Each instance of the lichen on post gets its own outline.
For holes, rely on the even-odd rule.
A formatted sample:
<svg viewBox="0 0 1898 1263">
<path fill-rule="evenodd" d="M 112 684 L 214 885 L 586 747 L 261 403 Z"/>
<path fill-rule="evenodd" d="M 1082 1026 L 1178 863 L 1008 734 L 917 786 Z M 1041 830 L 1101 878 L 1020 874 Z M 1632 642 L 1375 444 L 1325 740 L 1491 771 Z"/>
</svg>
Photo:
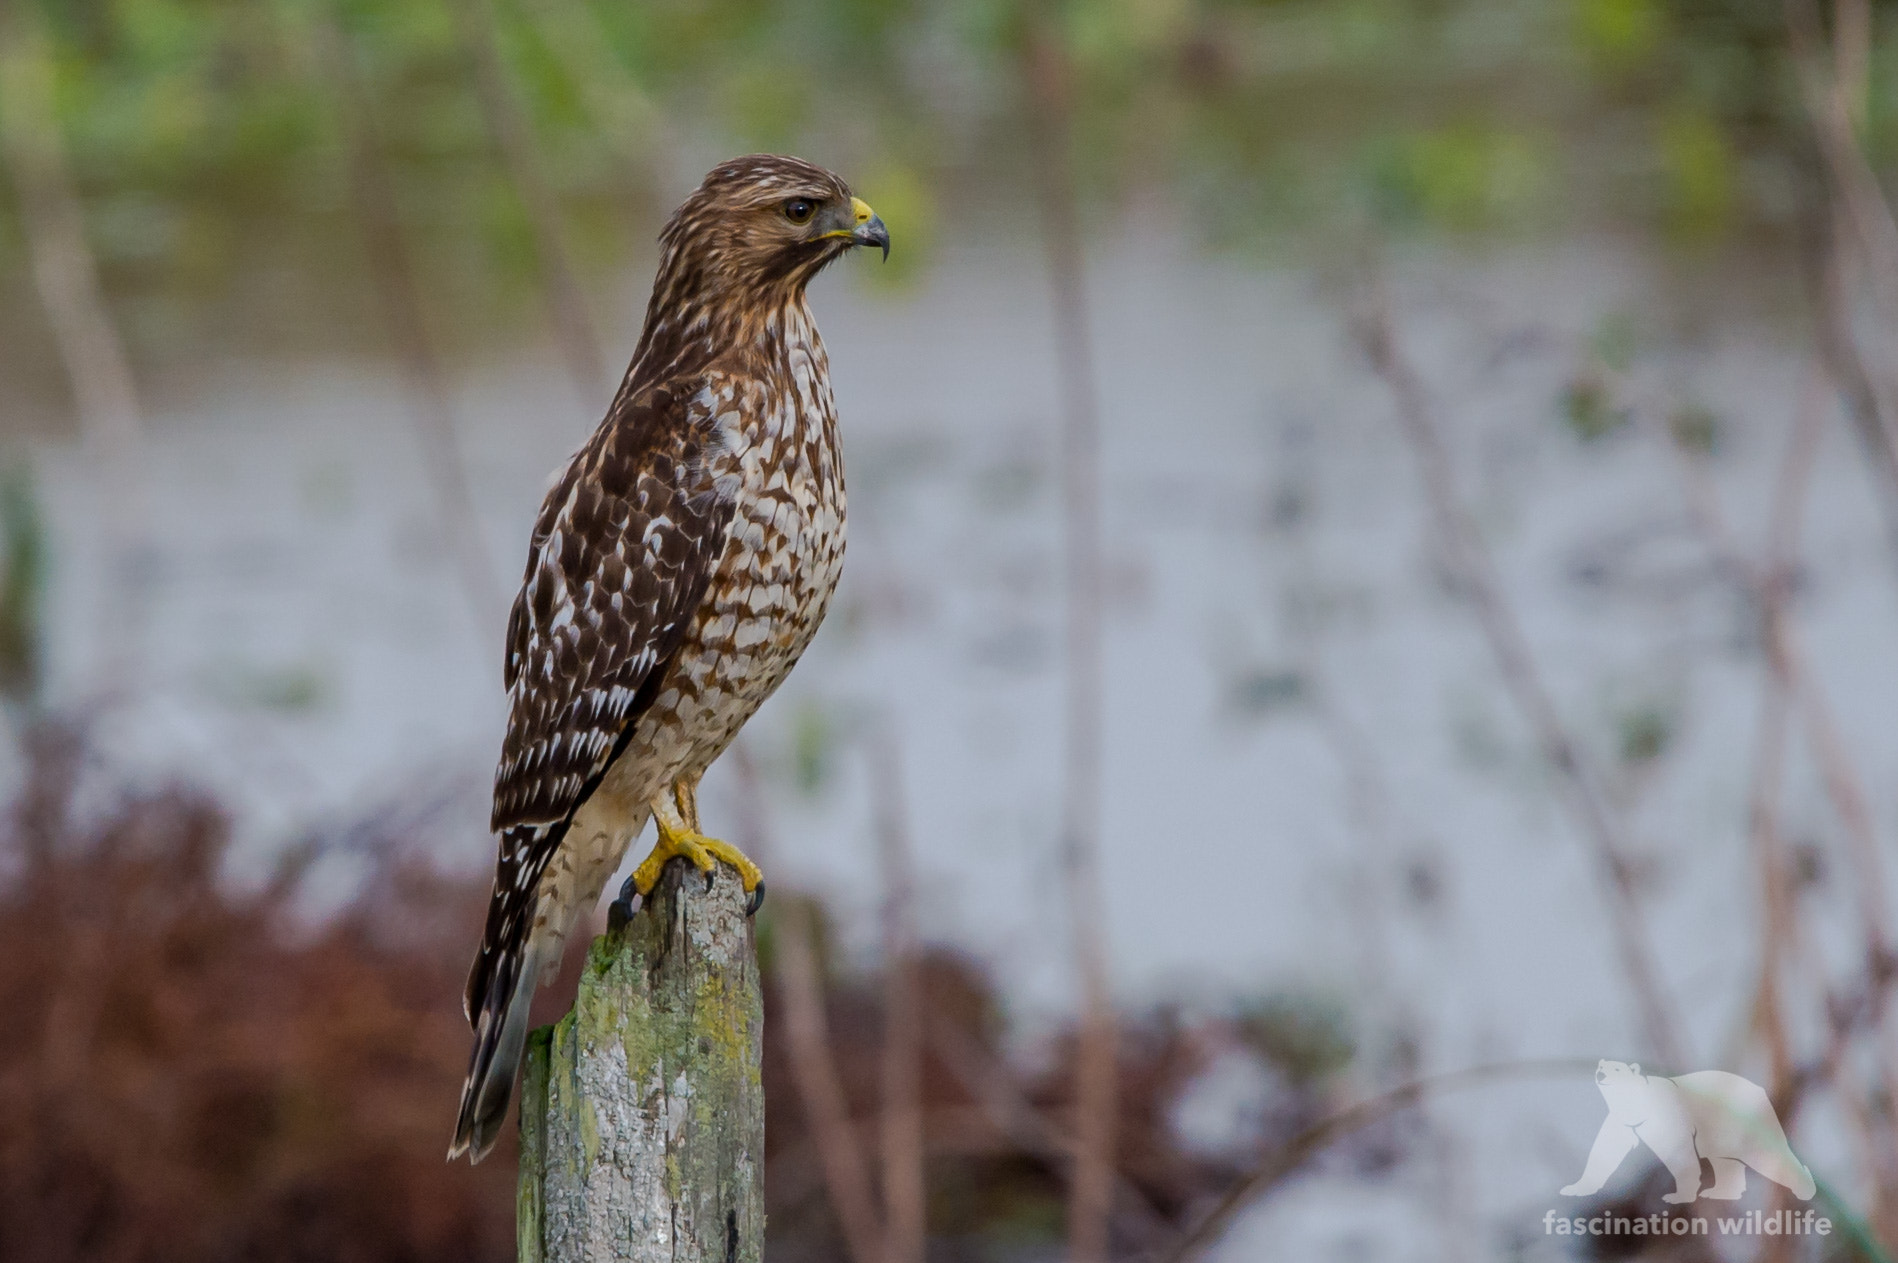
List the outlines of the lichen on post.
<svg viewBox="0 0 1898 1263">
<path fill-rule="evenodd" d="M 760 1263 L 763 1251 L 762 994 L 754 941 L 741 883 L 730 869 L 719 865 L 711 882 L 683 861 L 673 861 L 645 906 L 623 927 L 593 941 L 572 1013 L 530 1036 L 523 1074 L 518 1234 L 521 1263 Z"/>
</svg>

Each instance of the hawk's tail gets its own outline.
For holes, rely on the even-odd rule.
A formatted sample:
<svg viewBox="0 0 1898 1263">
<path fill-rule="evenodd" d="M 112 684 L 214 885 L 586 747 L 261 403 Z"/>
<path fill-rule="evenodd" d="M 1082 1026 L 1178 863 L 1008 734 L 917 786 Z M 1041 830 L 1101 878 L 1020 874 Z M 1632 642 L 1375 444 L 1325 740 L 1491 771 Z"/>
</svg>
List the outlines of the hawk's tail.
<svg viewBox="0 0 1898 1263">
<path fill-rule="evenodd" d="M 478 959 L 477 971 L 486 963 L 487 974 L 478 1012 L 470 1013 L 474 1028 L 474 1043 L 469 1069 L 462 1089 L 455 1138 L 447 1154 L 450 1161 L 468 1153 L 471 1162 L 479 1162 L 493 1146 L 506 1115 L 522 1056 L 532 998 L 542 971 L 541 948 L 531 941 L 517 947 L 503 947 L 485 961 Z"/>
</svg>

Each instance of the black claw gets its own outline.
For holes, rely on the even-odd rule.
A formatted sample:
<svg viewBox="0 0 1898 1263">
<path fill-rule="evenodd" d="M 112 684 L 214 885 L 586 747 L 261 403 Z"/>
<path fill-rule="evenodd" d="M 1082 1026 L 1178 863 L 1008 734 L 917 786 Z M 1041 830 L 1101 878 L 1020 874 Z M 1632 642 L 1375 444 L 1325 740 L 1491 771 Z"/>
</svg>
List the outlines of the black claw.
<svg viewBox="0 0 1898 1263">
<path fill-rule="evenodd" d="M 620 933 L 630 921 L 642 900 L 630 875 L 623 884 L 617 897 L 608 909 L 608 932 L 614 934 Z"/>
<path fill-rule="evenodd" d="M 766 890 L 765 884 L 761 879 L 754 888 L 747 902 L 746 913 L 748 917 L 756 914 L 761 908 L 765 898 Z"/>
<path fill-rule="evenodd" d="M 705 893 L 709 894 L 712 890 L 715 883 L 717 872 L 716 865 L 705 872 Z"/>
</svg>

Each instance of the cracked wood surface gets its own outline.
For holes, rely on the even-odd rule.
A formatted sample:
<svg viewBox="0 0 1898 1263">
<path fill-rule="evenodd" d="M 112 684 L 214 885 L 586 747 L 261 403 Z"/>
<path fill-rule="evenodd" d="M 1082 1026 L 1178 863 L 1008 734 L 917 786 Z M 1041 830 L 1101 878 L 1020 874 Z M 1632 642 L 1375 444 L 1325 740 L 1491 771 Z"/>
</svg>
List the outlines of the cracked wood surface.
<svg viewBox="0 0 1898 1263">
<path fill-rule="evenodd" d="M 522 1135 L 517 1216 L 520 1260 L 524 1263 L 757 1263 L 762 1259 L 764 1101 L 761 1081 L 763 1002 L 752 925 L 744 913 L 745 895 L 735 872 L 720 864 L 708 892 L 704 877 L 681 860 L 672 862 L 649 900 L 620 932 L 603 935 L 592 943 L 573 1010 L 555 1025 L 530 1035 L 521 1088 Z"/>
</svg>

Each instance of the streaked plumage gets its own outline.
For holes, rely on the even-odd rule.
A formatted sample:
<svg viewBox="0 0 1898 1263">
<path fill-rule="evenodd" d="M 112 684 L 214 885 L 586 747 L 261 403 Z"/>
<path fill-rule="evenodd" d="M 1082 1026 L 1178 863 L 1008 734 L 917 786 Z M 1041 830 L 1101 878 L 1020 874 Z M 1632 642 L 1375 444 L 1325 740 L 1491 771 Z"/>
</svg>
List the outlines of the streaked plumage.
<svg viewBox="0 0 1898 1263">
<path fill-rule="evenodd" d="M 568 935 L 656 809 L 662 836 L 698 837 L 694 795 L 699 777 L 788 673 L 819 626 L 842 566 L 845 500 L 827 358 L 804 299 L 807 282 L 855 244 L 888 245 L 882 225 L 836 176 L 796 159 L 755 155 L 719 165 L 673 216 L 661 236 L 662 257 L 639 346 L 611 410 L 547 496 L 534 529 L 524 581 L 510 616 L 505 677 L 511 702 L 508 731 L 496 777 L 492 824 L 501 837 L 487 927 L 464 997 L 476 1042 L 451 1155 L 483 1156 L 503 1119 L 519 1060 L 532 990 L 556 970 Z"/>
</svg>

